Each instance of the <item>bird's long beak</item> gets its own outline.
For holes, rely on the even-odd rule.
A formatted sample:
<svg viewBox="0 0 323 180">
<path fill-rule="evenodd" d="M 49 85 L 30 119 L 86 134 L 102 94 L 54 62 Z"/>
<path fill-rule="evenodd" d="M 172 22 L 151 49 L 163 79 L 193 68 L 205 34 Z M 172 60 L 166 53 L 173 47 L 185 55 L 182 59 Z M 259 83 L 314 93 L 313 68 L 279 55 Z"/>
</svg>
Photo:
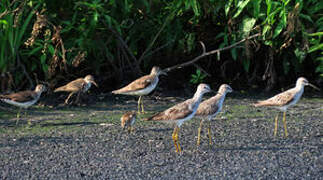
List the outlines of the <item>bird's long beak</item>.
<svg viewBox="0 0 323 180">
<path fill-rule="evenodd" d="M 91 83 L 92 83 L 97 87 L 98 87 L 97 83 L 95 81 L 91 81 Z"/>
<path fill-rule="evenodd" d="M 319 88 L 314 85 L 310 83 L 308 83 L 308 85 L 317 90 L 320 91 L 320 88 Z"/>
</svg>

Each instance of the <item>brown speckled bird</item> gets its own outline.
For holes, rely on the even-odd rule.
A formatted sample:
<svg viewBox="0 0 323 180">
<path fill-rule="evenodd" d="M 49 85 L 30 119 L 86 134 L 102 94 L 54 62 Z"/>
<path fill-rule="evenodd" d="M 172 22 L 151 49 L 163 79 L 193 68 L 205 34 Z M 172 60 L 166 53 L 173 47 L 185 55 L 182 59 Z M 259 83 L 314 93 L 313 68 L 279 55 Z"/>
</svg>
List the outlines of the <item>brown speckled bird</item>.
<svg viewBox="0 0 323 180">
<path fill-rule="evenodd" d="M 73 81 L 69 82 L 69 83 L 54 90 L 54 92 L 70 92 L 69 96 L 66 98 L 65 103 L 66 104 L 68 104 L 68 100 L 70 99 L 73 94 L 78 93 L 77 99 L 76 102 L 78 102 L 80 93 L 83 92 L 83 93 L 87 91 L 91 86 L 92 82 L 95 86 L 99 87 L 98 86 L 94 80 L 93 76 L 92 75 L 88 75 L 84 78 L 79 78 Z"/>
<path fill-rule="evenodd" d="M 46 91 L 46 87 L 44 85 L 40 84 L 38 85 L 37 85 L 34 91 L 29 90 L 25 91 L 23 91 L 6 95 L 0 95 L 0 100 L 6 103 L 19 107 L 19 110 L 17 114 L 17 119 L 16 124 L 18 124 L 18 120 L 19 122 L 21 108 L 25 108 L 26 109 L 36 103 L 39 99 L 42 93 L 42 92 Z"/>
<path fill-rule="evenodd" d="M 180 129 L 180 127 L 184 122 L 193 118 L 196 112 L 204 94 L 211 91 L 210 87 L 206 84 L 200 84 L 197 89 L 196 93 L 194 94 L 193 98 L 189 99 L 170 108 L 162 112 L 156 114 L 151 117 L 150 117 L 145 120 L 152 121 L 157 121 L 174 123 L 176 124 L 173 132 L 172 136 L 176 150 L 176 152 L 181 152 L 181 148 L 179 143 L 178 140 L 178 133 Z"/>
<path fill-rule="evenodd" d="M 283 120 L 285 132 L 285 136 L 287 137 L 288 135 L 286 121 L 286 112 L 289 107 L 296 104 L 298 102 L 302 95 L 304 91 L 304 86 L 308 85 L 314 88 L 320 90 L 317 87 L 309 83 L 308 80 L 303 77 L 298 78 L 298 79 L 294 88 L 288 90 L 274 96 L 266 100 L 260 101 L 259 101 L 253 105 L 256 107 L 263 107 L 261 106 L 273 107 L 277 108 L 281 111 L 283 112 Z M 274 135 L 275 137 L 277 133 L 278 123 L 278 113 L 275 119 L 275 124 Z"/>
<path fill-rule="evenodd" d="M 114 94 L 132 95 L 136 95 L 139 96 L 138 103 L 138 113 L 140 113 L 140 105 L 141 107 L 141 113 L 144 113 L 144 106 L 142 100 L 144 95 L 147 95 L 154 90 L 158 83 L 159 79 L 159 75 L 164 74 L 162 75 L 166 75 L 166 73 L 156 66 L 155 65 L 152 69 L 150 74 L 148 75 L 146 75 L 137 79 L 126 86 L 120 89 L 111 92 Z"/>
<path fill-rule="evenodd" d="M 134 129 L 133 125 L 135 124 L 136 118 L 137 117 L 136 112 L 131 111 L 133 112 L 126 112 L 126 113 L 122 115 L 121 120 L 121 126 L 124 130 L 126 128 L 128 129 L 128 133 L 130 133 L 134 131 Z"/>
<path fill-rule="evenodd" d="M 223 103 L 227 93 L 229 93 L 233 91 L 231 87 L 229 85 L 225 84 L 224 84 L 220 86 L 220 87 L 217 94 L 214 96 L 204 101 L 200 104 L 196 113 L 195 116 L 200 117 L 202 118 L 200 122 L 200 126 L 198 129 L 198 137 L 197 144 L 199 147 L 200 141 L 200 137 L 203 121 L 204 123 L 205 117 L 208 121 L 208 129 L 209 143 L 211 146 L 212 142 L 211 135 L 210 122 L 222 109 Z"/>
</svg>

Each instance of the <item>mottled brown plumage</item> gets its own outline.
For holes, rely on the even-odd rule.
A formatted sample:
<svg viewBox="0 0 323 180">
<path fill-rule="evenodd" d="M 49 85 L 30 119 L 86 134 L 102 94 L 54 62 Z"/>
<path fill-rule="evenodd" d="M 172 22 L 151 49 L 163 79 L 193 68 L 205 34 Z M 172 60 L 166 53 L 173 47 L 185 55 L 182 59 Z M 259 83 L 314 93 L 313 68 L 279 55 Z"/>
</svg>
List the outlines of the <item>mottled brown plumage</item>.
<svg viewBox="0 0 323 180">
<path fill-rule="evenodd" d="M 140 113 L 140 105 L 141 107 L 141 112 L 144 113 L 144 108 L 142 100 L 142 96 L 146 95 L 153 91 L 157 85 L 159 80 L 159 75 L 163 74 L 166 75 L 166 73 L 156 66 L 155 65 L 152 69 L 150 74 L 148 75 L 146 75 L 137 79 L 126 86 L 120 89 L 111 92 L 114 94 L 132 95 L 136 95 L 140 96 L 138 102 L 138 113 Z"/>
<path fill-rule="evenodd" d="M 190 108 L 193 102 L 193 99 L 189 99 L 166 110 L 162 112 L 160 112 L 147 119 L 149 121 L 170 121 L 174 120 L 175 121 L 179 119 L 183 119 L 192 113 L 194 108 Z"/>
<path fill-rule="evenodd" d="M 200 117 L 201 117 L 200 127 L 198 129 L 198 137 L 197 144 L 199 147 L 200 141 L 200 135 L 204 119 L 203 118 L 205 118 L 209 121 L 208 128 L 209 144 L 213 143 L 212 142 L 211 135 L 210 123 L 211 119 L 217 115 L 222 109 L 223 104 L 226 94 L 231 92 L 233 91 L 231 87 L 229 85 L 225 84 L 224 84 L 220 86 L 220 87 L 217 94 L 214 96 L 202 102 L 201 102 L 195 115 L 195 116 Z"/>
<path fill-rule="evenodd" d="M 275 106 L 280 107 L 285 106 L 292 102 L 293 102 L 294 98 L 295 98 L 295 94 L 297 94 L 297 89 L 290 89 L 290 90 L 280 93 L 273 97 L 263 101 L 258 101 L 255 105 L 255 107 L 268 106 Z"/>
<path fill-rule="evenodd" d="M 134 111 L 130 112 L 127 112 L 124 114 L 123 115 L 120 120 L 121 120 L 121 126 L 123 129 L 128 128 L 128 133 L 130 133 L 134 131 L 134 130 L 133 126 L 136 120 L 137 114 L 136 116 L 136 112 L 132 112 Z"/>
<path fill-rule="evenodd" d="M 16 93 L 5 95 L 0 95 L 0 99 L 7 99 L 18 102 L 24 102 L 32 100 L 37 96 L 37 93 L 33 91 L 29 90 L 25 91 L 23 91 Z"/>
<path fill-rule="evenodd" d="M 73 94 L 78 93 L 77 101 L 79 100 L 79 96 L 81 92 L 86 92 L 90 88 L 92 83 L 96 86 L 98 87 L 98 86 L 94 80 L 93 76 L 92 75 L 88 75 L 84 78 L 79 78 L 75 80 L 74 80 L 69 83 L 65 85 L 55 89 L 54 92 L 70 92 L 69 96 L 66 98 L 65 103 L 66 105 L 68 102 L 68 101 Z"/>
<path fill-rule="evenodd" d="M 297 80 L 295 87 L 286 91 L 276 95 L 266 100 L 260 101 L 259 101 L 253 105 L 256 107 L 268 106 L 277 108 L 282 111 L 283 111 L 283 120 L 285 132 L 285 136 L 287 137 L 288 135 L 287 131 L 286 118 L 286 112 L 289 107 L 297 103 L 301 97 L 304 91 L 304 86 L 308 85 L 316 89 L 318 89 L 317 87 L 309 83 L 305 78 L 301 77 Z M 278 121 L 278 114 L 275 119 L 275 124 L 274 135 L 275 137 L 277 133 Z"/>
<path fill-rule="evenodd" d="M 200 84 L 197 89 L 197 90 L 192 99 L 189 99 L 170 108 L 162 112 L 156 114 L 146 119 L 146 120 L 150 121 L 154 121 L 171 122 L 176 123 L 176 125 L 172 135 L 174 143 L 176 150 L 176 152 L 181 152 L 180 143 L 179 145 L 178 138 L 178 134 L 180 126 L 186 121 L 192 118 L 195 114 L 199 105 L 204 94 L 211 91 L 210 87 L 208 85 L 204 84 Z"/>
<path fill-rule="evenodd" d="M 0 100 L 6 103 L 16 106 L 20 107 L 18 112 L 17 115 L 17 120 L 16 124 L 18 124 L 21 108 L 27 108 L 31 106 L 37 102 L 41 95 L 46 89 L 47 88 L 43 85 L 39 84 L 40 85 L 37 85 L 34 91 L 26 90 L 28 91 L 23 91 L 6 95 L 0 95 Z"/>
</svg>

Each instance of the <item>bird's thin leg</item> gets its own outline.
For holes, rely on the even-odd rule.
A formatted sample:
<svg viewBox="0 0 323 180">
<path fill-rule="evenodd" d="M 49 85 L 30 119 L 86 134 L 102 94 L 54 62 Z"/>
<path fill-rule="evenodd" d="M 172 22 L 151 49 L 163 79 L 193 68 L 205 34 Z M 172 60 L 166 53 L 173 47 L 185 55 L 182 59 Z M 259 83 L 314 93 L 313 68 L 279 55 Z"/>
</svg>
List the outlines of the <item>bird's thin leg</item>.
<svg viewBox="0 0 323 180">
<path fill-rule="evenodd" d="M 135 129 L 132 125 L 131 127 L 131 132 L 132 134 L 135 130 Z"/>
<path fill-rule="evenodd" d="M 286 111 L 284 111 L 283 118 L 284 127 L 285 131 L 285 137 L 289 136 L 288 135 L 286 121 Z"/>
<path fill-rule="evenodd" d="M 140 104 L 142 96 L 139 96 L 138 103 L 138 114 L 140 114 Z"/>
<path fill-rule="evenodd" d="M 200 144 L 200 141 L 201 131 L 203 123 L 203 120 L 201 119 L 199 128 L 198 129 L 198 133 L 197 146 L 201 145 Z"/>
<path fill-rule="evenodd" d="M 172 137 L 176 151 L 177 153 L 178 151 L 178 146 L 176 138 L 177 125 L 174 129 L 173 134 L 172 132 Z"/>
<path fill-rule="evenodd" d="M 178 152 L 181 152 L 181 149 L 180 144 L 178 140 L 178 133 L 180 129 L 181 128 L 177 127 L 176 136 L 175 135 L 178 147 Z"/>
<path fill-rule="evenodd" d="M 211 130 L 211 121 L 209 121 L 208 128 L 209 144 L 210 146 L 212 143 Z"/>
<path fill-rule="evenodd" d="M 140 111 L 144 114 L 145 113 L 144 108 L 143 97 L 142 95 L 141 102 L 141 110 L 143 111 Z"/>
<path fill-rule="evenodd" d="M 129 135 L 131 132 L 131 126 L 127 126 L 129 127 L 127 128 L 128 130 Z"/>
<path fill-rule="evenodd" d="M 82 91 L 78 91 L 77 97 L 75 102 L 76 104 L 79 103 L 80 95 Z"/>
<path fill-rule="evenodd" d="M 278 126 L 278 120 L 279 112 L 275 118 L 275 122 L 274 135 L 276 137 Z"/>
<path fill-rule="evenodd" d="M 28 121 L 28 125 L 30 126 L 32 124 L 30 118 Z M 27 110 L 29 109 L 25 109 L 25 117 L 27 117 Z"/>
<path fill-rule="evenodd" d="M 65 104 L 68 104 L 68 101 L 75 92 L 71 92 L 65 101 Z"/>
<path fill-rule="evenodd" d="M 18 124 L 20 117 L 21 108 L 19 108 L 17 115 L 16 125 L 18 125 Z"/>
</svg>

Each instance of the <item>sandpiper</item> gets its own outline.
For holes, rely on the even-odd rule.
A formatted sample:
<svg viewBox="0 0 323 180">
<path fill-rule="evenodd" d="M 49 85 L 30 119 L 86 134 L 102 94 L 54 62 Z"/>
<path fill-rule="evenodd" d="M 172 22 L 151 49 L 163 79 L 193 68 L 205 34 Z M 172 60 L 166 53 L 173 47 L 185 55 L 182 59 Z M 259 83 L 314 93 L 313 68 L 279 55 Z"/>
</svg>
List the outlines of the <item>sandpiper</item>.
<svg viewBox="0 0 323 180">
<path fill-rule="evenodd" d="M 77 99 L 76 102 L 78 102 L 80 93 L 82 92 L 85 93 L 90 88 L 92 83 L 97 87 L 99 87 L 98 86 L 94 80 L 93 76 L 92 75 L 88 75 L 84 78 L 79 78 L 65 85 L 55 89 L 54 92 L 59 92 L 63 91 L 66 92 L 70 92 L 69 96 L 66 98 L 65 103 L 66 104 L 68 104 L 68 100 L 70 99 L 73 94 L 78 93 Z"/>
<path fill-rule="evenodd" d="M 38 84 L 35 89 L 34 91 L 29 90 L 25 91 L 23 91 L 6 95 L 0 95 L 0 100 L 6 103 L 19 107 L 19 110 L 17 114 L 17 119 L 16 124 L 18 124 L 18 120 L 19 122 L 21 108 L 25 108 L 26 109 L 36 103 L 39 99 L 42 93 L 43 92 L 47 89 L 46 88 L 44 85 L 40 84 Z"/>
<path fill-rule="evenodd" d="M 172 136 L 176 150 L 176 152 L 181 152 L 181 148 L 179 143 L 178 140 L 178 133 L 180 129 L 180 126 L 186 121 L 191 119 L 195 114 L 202 99 L 202 96 L 206 93 L 211 91 L 210 87 L 206 84 L 200 84 L 197 89 L 196 93 L 194 94 L 193 98 L 189 99 L 170 108 L 162 112 L 156 114 L 151 117 L 150 117 L 145 120 L 152 121 L 160 121 L 167 122 L 176 123 L 175 126 Z"/>
<path fill-rule="evenodd" d="M 134 111 L 130 112 L 126 112 L 126 113 L 122 115 L 121 120 L 121 126 L 124 130 L 126 128 L 128 129 L 128 133 L 130 133 L 134 131 L 134 129 L 133 125 L 135 124 L 137 114 L 136 116 L 136 112 L 132 112 Z"/>
<path fill-rule="evenodd" d="M 197 144 L 199 147 L 200 141 L 200 137 L 202 125 L 204 121 L 203 117 L 204 118 L 207 118 L 208 122 L 209 122 L 208 127 L 209 144 L 211 145 L 212 144 L 211 133 L 210 122 L 222 109 L 223 103 L 227 93 L 229 93 L 233 91 L 231 87 L 230 86 L 226 84 L 222 84 L 219 89 L 217 94 L 214 96 L 204 101 L 200 104 L 196 113 L 195 116 L 200 117 L 202 118 L 200 122 L 200 126 L 198 129 L 198 137 Z"/>
<path fill-rule="evenodd" d="M 164 75 L 168 75 L 158 67 L 156 66 L 155 65 L 152 69 L 150 74 L 148 75 L 146 75 L 137 79 L 126 86 L 120 89 L 111 92 L 115 94 L 132 95 L 137 95 L 139 96 L 138 103 L 138 113 L 140 113 L 140 105 L 141 107 L 141 113 L 144 113 L 144 106 L 142 100 L 144 95 L 146 95 L 153 91 L 157 85 L 159 80 L 159 75 L 163 74 Z"/>
<path fill-rule="evenodd" d="M 260 101 L 259 101 L 253 105 L 256 107 L 267 106 L 271 106 L 277 108 L 281 111 L 283 112 L 283 120 L 285 132 L 285 136 L 287 137 L 288 135 L 286 123 L 286 112 L 289 107 L 297 103 L 301 97 L 304 91 L 304 86 L 308 85 L 314 88 L 320 90 L 317 87 L 309 83 L 308 80 L 303 77 L 301 77 L 297 79 L 296 86 L 293 88 L 276 95 L 266 100 Z M 275 119 L 275 124 L 274 135 L 275 137 L 277 133 L 278 123 L 278 113 Z"/>
</svg>

